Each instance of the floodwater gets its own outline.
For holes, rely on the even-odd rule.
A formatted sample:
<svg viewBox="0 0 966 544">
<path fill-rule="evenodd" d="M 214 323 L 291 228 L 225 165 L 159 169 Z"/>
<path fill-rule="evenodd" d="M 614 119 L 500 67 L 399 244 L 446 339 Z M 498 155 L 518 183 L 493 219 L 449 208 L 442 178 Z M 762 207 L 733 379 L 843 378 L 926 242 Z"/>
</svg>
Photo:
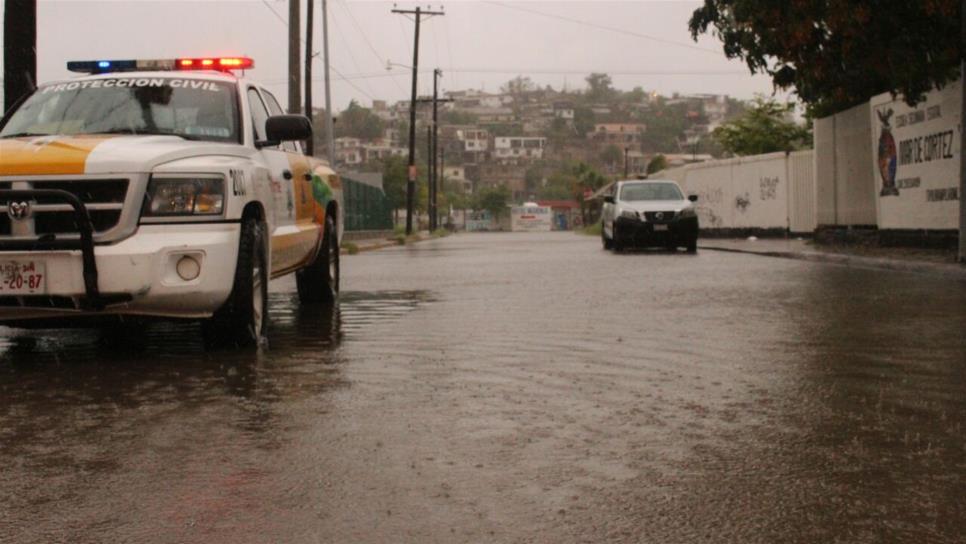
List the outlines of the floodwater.
<svg viewBox="0 0 966 544">
<path fill-rule="evenodd" d="M 0 542 L 159 542 L 202 543 L 565 542 L 964 542 L 966 516 L 966 285 L 930 277 L 725 253 L 605 253 L 596 239 L 567 233 L 462 235 L 344 258 L 343 297 L 337 309 L 299 309 L 290 278 L 273 283 L 270 346 L 257 352 L 205 351 L 196 326 L 156 325 L 124 343 L 102 340 L 95 331 L 0 331 Z"/>
</svg>

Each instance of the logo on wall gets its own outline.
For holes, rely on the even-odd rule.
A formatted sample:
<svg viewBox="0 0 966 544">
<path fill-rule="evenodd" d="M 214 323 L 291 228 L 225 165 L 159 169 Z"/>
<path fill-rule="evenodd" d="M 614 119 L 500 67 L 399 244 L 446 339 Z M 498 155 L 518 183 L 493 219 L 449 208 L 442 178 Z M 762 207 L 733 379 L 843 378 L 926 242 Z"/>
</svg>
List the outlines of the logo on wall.
<svg viewBox="0 0 966 544">
<path fill-rule="evenodd" d="M 878 146 L 877 162 L 880 175 L 882 179 L 882 188 L 880 192 L 880 196 L 899 196 L 899 191 L 896 185 L 897 161 L 897 148 L 895 140 L 891 132 L 890 120 L 894 111 L 890 108 L 884 112 L 877 110 L 876 112 L 881 124 L 881 131 Z"/>
</svg>

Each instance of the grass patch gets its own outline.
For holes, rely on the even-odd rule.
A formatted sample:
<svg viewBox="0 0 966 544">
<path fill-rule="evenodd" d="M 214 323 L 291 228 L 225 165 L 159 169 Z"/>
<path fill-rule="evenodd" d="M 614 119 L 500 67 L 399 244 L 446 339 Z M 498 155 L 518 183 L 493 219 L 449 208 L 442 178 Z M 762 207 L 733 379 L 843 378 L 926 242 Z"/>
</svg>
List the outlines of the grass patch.
<svg viewBox="0 0 966 544">
<path fill-rule="evenodd" d="M 348 255 L 354 255 L 359 253 L 359 247 L 354 243 L 350 242 L 346 242 L 341 245 L 346 251 Z"/>
<path fill-rule="evenodd" d="M 439 228 L 437 229 L 431 233 L 434 238 L 440 238 L 445 237 L 450 235 L 451 233 L 448 229 L 444 228 Z"/>
<path fill-rule="evenodd" d="M 598 222 L 585 227 L 577 231 L 585 235 L 597 236 L 601 235 L 602 229 L 602 223 Z"/>
<path fill-rule="evenodd" d="M 400 225 L 396 225 L 393 230 L 393 234 L 396 236 L 401 235 L 405 235 L 406 230 L 404 226 Z"/>
<path fill-rule="evenodd" d="M 407 238 L 404 232 L 400 234 L 396 234 L 393 239 L 395 240 L 398 245 L 405 245 L 407 242 Z"/>
</svg>

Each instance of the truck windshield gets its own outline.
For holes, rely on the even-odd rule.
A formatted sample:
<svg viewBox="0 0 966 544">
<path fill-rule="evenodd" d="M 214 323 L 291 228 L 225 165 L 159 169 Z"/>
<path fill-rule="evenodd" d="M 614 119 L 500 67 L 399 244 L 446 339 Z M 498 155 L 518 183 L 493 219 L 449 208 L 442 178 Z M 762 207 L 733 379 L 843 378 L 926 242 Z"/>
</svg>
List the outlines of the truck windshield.
<svg viewBox="0 0 966 544">
<path fill-rule="evenodd" d="M 100 134 L 167 134 L 193 140 L 240 142 L 235 84 L 195 79 L 119 77 L 119 78 L 79 81 L 42 86 L 15 111 L 0 131 L 0 139 L 27 136 Z"/>
<path fill-rule="evenodd" d="M 683 196 L 678 187 L 672 183 L 640 183 L 624 185 L 621 191 L 620 200 L 627 201 L 677 200 L 682 200 Z"/>
</svg>

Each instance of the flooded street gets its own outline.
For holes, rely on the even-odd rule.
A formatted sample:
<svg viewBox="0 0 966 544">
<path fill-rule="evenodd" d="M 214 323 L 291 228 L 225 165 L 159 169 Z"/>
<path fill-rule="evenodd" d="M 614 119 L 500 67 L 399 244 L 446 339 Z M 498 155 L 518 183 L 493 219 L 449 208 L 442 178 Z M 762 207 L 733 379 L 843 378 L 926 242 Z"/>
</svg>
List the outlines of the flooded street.
<svg viewBox="0 0 966 544">
<path fill-rule="evenodd" d="M 257 352 L 205 351 L 197 326 L 158 324 L 126 342 L 106 341 L 95 331 L 23 331 L 0 328 L 0 542 L 318 543 L 449 542 L 962 542 L 966 521 L 966 284 L 906 274 L 707 251 L 689 254 L 603 252 L 597 238 L 565 234 L 466 234 L 343 258 L 342 302 L 333 310 L 299 308 L 291 277 L 272 283 L 269 347 Z"/>
</svg>

